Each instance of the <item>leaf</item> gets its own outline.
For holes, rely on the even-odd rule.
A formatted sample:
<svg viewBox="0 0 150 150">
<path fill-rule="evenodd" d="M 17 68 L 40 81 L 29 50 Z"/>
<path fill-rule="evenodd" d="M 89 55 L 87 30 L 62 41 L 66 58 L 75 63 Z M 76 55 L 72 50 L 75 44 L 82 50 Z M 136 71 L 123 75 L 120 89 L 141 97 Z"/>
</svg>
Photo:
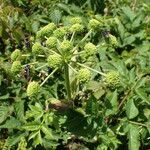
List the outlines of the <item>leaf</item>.
<svg viewBox="0 0 150 150">
<path fill-rule="evenodd" d="M 8 116 L 9 111 L 9 107 L 7 106 L 0 106 L 0 122 L 1 124 L 4 120 L 5 121 Z"/>
<path fill-rule="evenodd" d="M 20 121 L 24 122 L 24 101 L 20 101 L 14 104 L 16 105 L 14 106 L 15 108 L 15 112 L 17 117 Z"/>
<path fill-rule="evenodd" d="M 21 128 L 26 130 L 29 131 L 34 131 L 39 130 L 40 126 L 41 125 L 35 122 L 30 122 L 32 123 L 27 123 L 27 124 L 22 126 Z"/>
<path fill-rule="evenodd" d="M 146 93 L 145 93 L 143 89 L 139 88 L 140 89 L 136 89 L 135 91 L 138 96 L 145 102 L 150 105 L 150 97 L 148 97 Z"/>
<path fill-rule="evenodd" d="M 5 94 L 7 95 L 0 96 L 0 100 L 4 100 L 9 98 L 9 93 Z"/>
<path fill-rule="evenodd" d="M 106 116 L 115 114 L 118 110 L 118 93 L 116 89 L 114 92 L 109 95 L 108 99 L 109 103 L 108 106 L 106 105 L 107 108 L 106 112 Z"/>
<path fill-rule="evenodd" d="M 139 113 L 139 112 L 134 103 L 134 100 L 132 99 L 128 99 L 126 106 L 126 113 L 128 118 L 131 119 L 135 118 Z"/>
<path fill-rule="evenodd" d="M 133 21 L 134 17 L 135 19 L 135 14 L 134 14 L 129 6 L 125 7 L 122 8 L 123 13 L 127 16 L 126 17 L 130 19 L 130 21 Z"/>
<path fill-rule="evenodd" d="M 35 147 L 40 144 L 42 144 L 42 139 L 40 131 L 39 131 L 37 135 L 36 135 L 34 139 L 34 143 Z"/>
<path fill-rule="evenodd" d="M 38 131 L 32 132 L 29 136 L 28 140 L 29 140 L 35 137 L 39 132 L 39 129 Z"/>
<path fill-rule="evenodd" d="M 48 139 L 54 139 L 53 135 L 52 134 L 52 130 L 46 126 L 44 125 L 42 125 L 41 129 L 44 134 L 45 134 L 45 138 Z"/>
<path fill-rule="evenodd" d="M 128 138 L 129 140 L 128 145 L 128 149 L 131 150 L 139 150 L 140 144 L 139 139 L 140 139 L 139 135 L 139 131 L 138 126 L 134 125 L 129 124 L 131 125 L 129 125 Z"/>
<path fill-rule="evenodd" d="M 50 17 L 53 23 L 54 22 L 55 24 L 59 24 L 60 21 L 62 16 L 61 12 L 58 10 L 56 9 L 52 11 L 50 15 Z"/>
<path fill-rule="evenodd" d="M 21 124 L 18 120 L 13 117 L 10 118 L 10 119 L 5 122 L 5 124 L 1 125 L 0 128 L 14 129 L 18 129 L 21 125 Z"/>
</svg>

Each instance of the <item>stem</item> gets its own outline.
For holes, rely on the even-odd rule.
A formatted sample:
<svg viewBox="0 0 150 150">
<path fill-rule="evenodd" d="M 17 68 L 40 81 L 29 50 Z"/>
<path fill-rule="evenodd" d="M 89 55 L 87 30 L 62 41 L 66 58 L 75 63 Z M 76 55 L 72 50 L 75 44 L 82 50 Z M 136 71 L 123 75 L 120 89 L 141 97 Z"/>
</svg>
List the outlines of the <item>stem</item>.
<svg viewBox="0 0 150 150">
<path fill-rule="evenodd" d="M 72 42 L 75 34 L 75 33 L 74 31 L 71 37 L 70 42 Z"/>
<path fill-rule="evenodd" d="M 68 100 L 71 100 L 71 90 L 69 76 L 69 67 L 67 63 L 65 61 L 64 66 L 64 72 L 65 76 L 66 88 L 67 92 Z"/>
<path fill-rule="evenodd" d="M 36 68 L 35 70 L 38 70 L 46 66 L 48 64 L 45 64 L 41 66 Z"/>
<path fill-rule="evenodd" d="M 56 68 L 51 72 L 52 73 L 48 75 L 45 79 L 40 85 L 41 86 L 43 86 L 46 81 L 55 73 L 58 68 Z"/>
<path fill-rule="evenodd" d="M 85 65 L 78 63 L 77 62 L 78 65 L 86 68 L 97 73 L 98 73 L 103 76 L 106 76 L 106 74 L 96 70 L 89 67 Z"/>
</svg>

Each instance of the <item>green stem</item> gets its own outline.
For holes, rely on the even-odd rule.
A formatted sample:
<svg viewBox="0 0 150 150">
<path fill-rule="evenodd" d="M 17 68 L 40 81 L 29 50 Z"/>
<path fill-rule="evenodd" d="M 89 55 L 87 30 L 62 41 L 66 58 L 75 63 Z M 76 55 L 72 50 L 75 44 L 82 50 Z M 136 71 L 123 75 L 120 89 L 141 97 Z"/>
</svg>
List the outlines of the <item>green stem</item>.
<svg viewBox="0 0 150 150">
<path fill-rule="evenodd" d="M 73 32 L 71 37 L 70 42 L 72 42 L 75 34 L 75 32 Z"/>
<path fill-rule="evenodd" d="M 45 79 L 40 85 L 41 86 L 43 86 L 46 81 L 55 73 L 58 68 L 56 68 L 52 71 L 54 72 L 50 72 L 52 73 L 48 75 Z"/>
<path fill-rule="evenodd" d="M 67 92 L 68 100 L 71 100 L 71 90 L 69 76 L 69 67 L 67 63 L 65 61 L 64 66 L 64 73 L 65 77 L 66 87 Z"/>
</svg>

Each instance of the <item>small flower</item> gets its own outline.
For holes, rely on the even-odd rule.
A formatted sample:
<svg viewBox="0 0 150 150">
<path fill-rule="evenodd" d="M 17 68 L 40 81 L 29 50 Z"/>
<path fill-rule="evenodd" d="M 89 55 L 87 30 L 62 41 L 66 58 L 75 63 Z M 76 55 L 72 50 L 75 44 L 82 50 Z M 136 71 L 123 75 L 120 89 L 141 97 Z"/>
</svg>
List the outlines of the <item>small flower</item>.
<svg viewBox="0 0 150 150">
<path fill-rule="evenodd" d="M 49 67 L 56 68 L 61 66 L 63 62 L 62 57 L 61 56 L 57 54 L 52 54 L 54 55 L 50 55 L 47 60 Z"/>
<path fill-rule="evenodd" d="M 56 25 L 54 23 L 50 23 L 37 32 L 37 36 L 36 34 L 37 38 L 45 37 L 43 36 L 49 37 L 53 32 L 56 28 Z"/>
<path fill-rule="evenodd" d="M 18 49 L 16 49 L 16 50 L 12 52 L 11 56 L 10 56 L 12 61 L 20 60 L 21 58 L 21 51 Z"/>
<path fill-rule="evenodd" d="M 32 53 L 38 55 L 43 53 L 43 49 L 42 45 L 38 42 L 36 42 L 32 47 Z"/>
<path fill-rule="evenodd" d="M 55 48 L 57 45 L 57 38 L 55 37 L 49 37 L 46 42 L 46 46 L 49 48 Z"/>
<path fill-rule="evenodd" d="M 18 74 L 21 70 L 22 69 L 21 62 L 19 61 L 14 61 L 11 67 L 11 72 L 14 74 Z"/>
<path fill-rule="evenodd" d="M 116 37 L 110 34 L 109 35 L 109 41 L 111 45 L 115 47 L 116 46 L 118 45 L 118 42 Z"/>
<path fill-rule="evenodd" d="M 72 25 L 70 29 L 71 32 L 79 32 L 83 31 L 83 25 L 82 25 L 78 23 L 77 23 L 73 25 Z"/>
<path fill-rule="evenodd" d="M 65 40 L 61 43 L 60 48 L 63 53 L 68 52 L 72 50 L 73 46 L 72 42 L 68 41 L 69 40 Z"/>
<path fill-rule="evenodd" d="M 95 45 L 89 42 L 89 43 L 86 44 L 84 48 L 86 56 L 90 56 L 95 54 L 97 51 L 97 49 Z"/>
<path fill-rule="evenodd" d="M 120 82 L 120 80 L 119 73 L 115 71 L 111 71 L 107 73 L 105 77 L 105 80 L 104 80 L 107 86 L 113 88 L 118 87 Z"/>
<path fill-rule="evenodd" d="M 32 96 L 36 96 L 40 89 L 40 86 L 38 82 L 33 81 L 31 82 L 30 82 L 27 88 L 27 96 L 32 97 Z"/>
<path fill-rule="evenodd" d="M 71 24 L 81 24 L 82 23 L 82 19 L 79 17 L 74 17 L 70 19 Z"/>
<path fill-rule="evenodd" d="M 91 73 L 90 70 L 86 69 L 88 68 L 82 68 L 84 69 L 80 69 L 77 75 L 77 79 L 81 82 L 85 82 L 89 81 L 91 77 Z"/>
<path fill-rule="evenodd" d="M 57 29 L 53 32 L 55 37 L 58 38 L 63 38 L 67 32 L 66 28 L 65 27 L 61 27 Z"/>
<path fill-rule="evenodd" d="M 92 19 L 89 21 L 89 25 L 88 23 L 89 28 L 95 30 L 99 28 L 100 24 L 100 22 L 99 21 L 95 19 Z"/>
</svg>

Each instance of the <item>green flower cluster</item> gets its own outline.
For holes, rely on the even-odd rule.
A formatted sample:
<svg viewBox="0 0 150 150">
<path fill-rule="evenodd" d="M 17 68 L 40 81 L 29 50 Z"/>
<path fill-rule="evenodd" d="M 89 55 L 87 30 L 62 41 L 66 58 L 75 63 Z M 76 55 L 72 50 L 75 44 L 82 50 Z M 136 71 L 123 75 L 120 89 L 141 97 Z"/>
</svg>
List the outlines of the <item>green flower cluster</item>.
<svg viewBox="0 0 150 150">
<path fill-rule="evenodd" d="M 31 82 L 30 82 L 27 88 L 27 96 L 32 97 L 32 96 L 36 96 L 40 89 L 40 84 L 39 86 L 38 82 L 33 81 Z"/>
<path fill-rule="evenodd" d="M 0 150 L 3 150 L 5 144 L 5 140 L 0 140 Z"/>
<path fill-rule="evenodd" d="M 109 41 L 112 46 L 116 47 L 118 44 L 117 38 L 114 36 L 110 34 L 109 35 Z"/>
<path fill-rule="evenodd" d="M 79 17 L 74 17 L 70 19 L 71 24 L 81 24 L 82 23 L 82 19 Z"/>
<path fill-rule="evenodd" d="M 84 46 L 84 50 L 86 51 L 84 51 L 86 56 L 90 56 L 96 54 L 97 50 L 96 46 L 92 43 L 88 42 L 90 43 L 88 43 Z"/>
<path fill-rule="evenodd" d="M 56 28 L 56 25 L 54 23 L 50 23 L 37 32 L 37 38 L 40 38 L 46 36 L 47 37 L 51 36 L 51 35 Z"/>
<path fill-rule="evenodd" d="M 60 67 L 63 63 L 62 57 L 61 56 L 57 54 L 52 54 L 54 55 L 50 55 L 47 60 L 49 66 L 53 68 L 55 68 Z"/>
<path fill-rule="evenodd" d="M 92 19 L 90 20 L 88 25 L 89 29 L 91 29 L 95 30 L 99 28 L 101 23 L 97 20 L 96 19 Z"/>
<path fill-rule="evenodd" d="M 67 28 L 63 27 L 59 27 L 61 28 L 57 28 L 53 33 L 56 38 L 62 38 L 66 35 L 67 31 Z"/>
<path fill-rule="evenodd" d="M 20 61 L 14 61 L 11 67 L 11 71 L 13 74 L 17 74 L 21 71 L 22 67 L 22 66 Z"/>
<path fill-rule="evenodd" d="M 42 54 L 44 50 L 44 49 L 40 43 L 38 42 L 36 42 L 32 47 L 32 53 L 36 55 Z"/>
<path fill-rule="evenodd" d="M 25 139 L 26 138 L 22 138 L 18 145 L 17 150 L 27 150 L 27 149 L 26 146 L 27 148 L 27 143 Z"/>
<path fill-rule="evenodd" d="M 77 23 L 73 25 L 72 25 L 70 29 L 71 32 L 79 32 L 83 31 L 83 27 L 84 29 L 83 25 L 82 25 L 78 23 Z"/>
<path fill-rule="evenodd" d="M 55 37 L 49 37 L 46 41 L 46 46 L 49 48 L 56 48 L 57 44 L 57 38 Z"/>
<path fill-rule="evenodd" d="M 12 61 L 20 60 L 21 59 L 21 55 L 22 55 L 20 50 L 18 49 L 16 49 L 16 50 L 12 52 L 11 56 L 10 56 Z"/>
<path fill-rule="evenodd" d="M 73 47 L 72 41 L 71 43 L 69 40 L 64 40 L 60 45 L 60 49 L 62 53 L 66 53 L 71 51 Z"/>
<path fill-rule="evenodd" d="M 80 69 L 77 75 L 77 79 L 81 82 L 85 82 L 89 81 L 91 77 L 91 73 L 90 70 L 86 69 L 88 68 L 82 68 L 84 69 Z"/>
<path fill-rule="evenodd" d="M 108 87 L 114 88 L 119 86 L 120 82 L 120 80 L 119 73 L 115 71 L 111 71 L 107 73 L 105 77 L 105 82 Z"/>
</svg>

